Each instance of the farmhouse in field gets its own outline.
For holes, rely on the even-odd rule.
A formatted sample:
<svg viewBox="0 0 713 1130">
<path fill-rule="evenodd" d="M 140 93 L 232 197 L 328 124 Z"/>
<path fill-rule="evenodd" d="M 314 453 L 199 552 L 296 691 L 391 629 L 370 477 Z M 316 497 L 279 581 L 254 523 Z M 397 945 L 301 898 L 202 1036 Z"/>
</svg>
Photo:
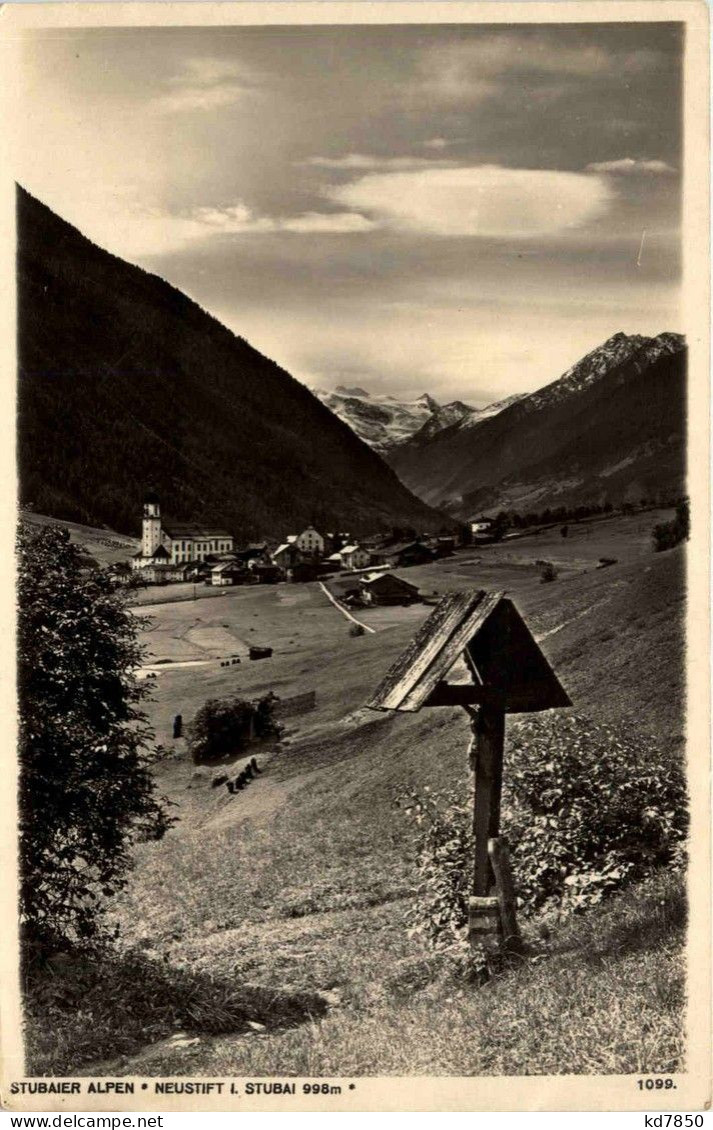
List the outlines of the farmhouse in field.
<svg viewBox="0 0 713 1130">
<path fill-rule="evenodd" d="M 359 582 L 359 595 L 363 603 L 367 605 L 392 605 L 413 603 L 420 600 L 420 595 L 417 587 L 390 572 L 378 572 L 362 577 Z"/>
<path fill-rule="evenodd" d="M 494 535 L 494 523 L 493 519 L 485 517 L 481 517 L 470 522 L 472 544 L 485 543 L 495 540 Z"/>
<path fill-rule="evenodd" d="M 434 557 L 434 552 L 421 542 L 413 541 L 388 545 L 372 552 L 370 556 L 372 564 L 395 568 L 421 564 L 432 561 Z"/>
<path fill-rule="evenodd" d="M 235 540 L 224 528 L 162 521 L 159 498 L 152 494 L 145 498 L 143 514 L 141 551 L 132 558 L 132 568 L 142 570 L 150 566 L 165 565 L 177 565 L 200 561 L 211 555 L 232 552 Z"/>
</svg>

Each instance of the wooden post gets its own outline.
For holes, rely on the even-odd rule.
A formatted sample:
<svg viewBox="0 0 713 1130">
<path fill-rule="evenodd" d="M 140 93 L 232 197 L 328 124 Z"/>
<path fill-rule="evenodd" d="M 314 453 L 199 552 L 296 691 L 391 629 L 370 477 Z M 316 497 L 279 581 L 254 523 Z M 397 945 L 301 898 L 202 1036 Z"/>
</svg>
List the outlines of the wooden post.
<svg viewBox="0 0 713 1130">
<path fill-rule="evenodd" d="M 515 893 L 507 843 L 503 837 L 490 838 L 488 845 L 488 852 L 495 879 L 496 891 L 499 904 L 503 948 L 506 952 L 517 953 L 522 952 L 522 941 L 517 921 Z"/>
<path fill-rule="evenodd" d="M 476 711 L 470 711 L 474 736 L 474 761 L 475 783 L 473 830 L 474 834 L 474 871 L 472 892 L 474 896 L 482 898 L 490 894 L 495 884 L 495 878 L 488 851 L 488 842 L 499 835 L 505 724 L 505 714 L 503 705 L 483 705 Z"/>
</svg>

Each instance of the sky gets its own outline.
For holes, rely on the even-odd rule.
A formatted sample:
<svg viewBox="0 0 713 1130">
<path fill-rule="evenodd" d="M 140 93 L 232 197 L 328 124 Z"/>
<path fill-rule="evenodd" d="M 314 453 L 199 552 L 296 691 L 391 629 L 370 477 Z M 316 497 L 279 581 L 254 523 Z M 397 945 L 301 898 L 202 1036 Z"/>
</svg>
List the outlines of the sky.
<svg viewBox="0 0 713 1130">
<path fill-rule="evenodd" d="M 561 25 L 319 26 L 50 30 L 26 33 L 22 51 L 23 146 L 15 168 L 18 181 L 99 245 L 169 280 L 265 354 L 313 388 L 348 384 L 405 399 L 427 392 L 443 403 L 456 397 L 476 406 L 540 387 L 616 331 L 653 334 L 680 329 L 680 238 L 682 29 L 671 22 Z"/>
</svg>

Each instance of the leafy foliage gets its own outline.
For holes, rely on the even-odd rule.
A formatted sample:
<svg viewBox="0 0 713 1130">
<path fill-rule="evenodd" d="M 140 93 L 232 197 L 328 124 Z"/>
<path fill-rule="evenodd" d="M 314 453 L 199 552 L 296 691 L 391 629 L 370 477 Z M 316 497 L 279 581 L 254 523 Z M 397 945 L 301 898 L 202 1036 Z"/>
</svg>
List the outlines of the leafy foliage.
<svg viewBox="0 0 713 1130">
<path fill-rule="evenodd" d="M 194 763 L 199 764 L 237 753 L 244 749 L 252 737 L 260 739 L 280 735 L 281 729 L 274 717 L 274 696 L 269 694 L 256 702 L 236 698 L 208 700 L 198 712 L 189 727 L 188 740 Z"/>
<path fill-rule="evenodd" d="M 648 876 L 664 865 L 680 865 L 688 822 L 684 767 L 679 759 L 663 752 L 650 740 L 626 730 L 599 725 L 581 716 L 543 715 L 521 724 L 510 738 L 505 767 L 501 832 L 509 841 L 519 907 L 525 915 L 544 910 L 565 914 L 594 906 L 613 893 Z M 471 805 L 449 790 L 434 796 L 400 798 L 399 804 L 418 825 L 417 860 L 421 883 L 415 925 L 437 948 L 460 942 L 466 922 L 473 852 Z"/>
<path fill-rule="evenodd" d="M 172 822 L 156 795 L 144 747 L 153 737 L 138 706 L 146 691 L 132 673 L 141 659 L 134 620 L 111 581 L 101 571 L 83 568 L 80 550 L 70 543 L 68 531 L 49 526 L 38 533 L 26 528 L 18 534 L 19 574 L 18 672 L 19 701 L 21 914 L 28 934 L 36 938 L 87 938 L 97 934 L 101 904 L 125 885 L 132 842 L 140 835 L 160 838 Z"/>
<path fill-rule="evenodd" d="M 672 521 L 658 524 L 652 529 L 652 538 L 654 550 L 660 552 L 674 547 L 690 537 L 690 509 L 688 500 L 684 500 L 676 507 L 676 516 Z"/>
<path fill-rule="evenodd" d="M 558 574 L 555 566 L 552 562 L 544 561 L 536 563 L 540 565 L 540 579 L 541 583 L 550 583 L 555 581 Z"/>
</svg>

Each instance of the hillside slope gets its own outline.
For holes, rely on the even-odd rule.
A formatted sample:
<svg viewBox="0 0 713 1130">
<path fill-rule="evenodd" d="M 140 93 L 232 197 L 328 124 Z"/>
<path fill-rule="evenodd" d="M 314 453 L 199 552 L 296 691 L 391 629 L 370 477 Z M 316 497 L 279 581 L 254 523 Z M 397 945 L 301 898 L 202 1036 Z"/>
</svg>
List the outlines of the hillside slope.
<svg viewBox="0 0 713 1130">
<path fill-rule="evenodd" d="M 407 491 L 384 463 L 300 383 L 164 281 L 96 247 L 81 234 L 20 188 L 18 192 L 18 456 L 22 501 L 47 515 L 134 533 L 146 488 L 159 492 L 166 512 L 180 519 L 227 525 L 236 536 L 270 535 L 311 522 L 323 527 L 365 532 L 404 522 L 428 529 L 443 520 Z"/>
<path fill-rule="evenodd" d="M 686 350 L 683 338 L 673 333 L 651 338 L 616 334 L 566 372 L 559 380 L 519 400 L 489 418 L 456 424 L 421 442 L 418 436 L 389 454 L 389 461 L 405 484 L 432 504 L 448 504 L 460 516 L 467 517 L 485 509 L 540 509 L 544 506 L 631 501 L 654 497 L 674 498 L 685 490 L 685 410 Z"/>
<path fill-rule="evenodd" d="M 180 821 L 161 842 L 140 844 L 128 888 L 114 907 L 125 949 L 138 945 L 164 971 L 178 967 L 285 1001 L 285 1008 L 301 994 L 320 994 L 329 1011 L 296 1028 L 254 1011 L 248 1015 L 266 1026 L 259 1035 L 239 1030 L 217 1036 L 189 1027 L 195 1042 L 185 1049 L 163 1040 L 138 1059 L 126 1058 L 128 1020 L 111 1009 L 112 1023 L 121 1023 L 118 1060 L 97 1067 L 97 1035 L 86 1026 L 86 1000 L 67 1009 L 74 1037 L 60 1044 L 62 1074 L 142 1075 L 359 1076 L 370 1074 L 664 1073 L 681 1067 L 683 979 L 679 953 L 685 908 L 670 890 L 637 888 L 568 925 L 553 922 L 549 943 L 530 932 L 533 960 L 482 990 L 447 975 L 447 967 L 409 929 L 418 877 L 412 827 L 393 803 L 401 794 L 455 788 L 466 801 L 473 786 L 466 753 L 471 732 L 463 709 L 438 708 L 410 715 L 369 712 L 362 705 L 415 632 L 417 608 L 360 611 L 378 631 L 354 638 L 316 584 L 300 588 L 300 604 L 284 605 L 276 588 L 239 589 L 212 611 L 198 603 L 200 615 L 268 630 L 276 651 L 269 664 L 242 665 L 241 689 L 252 698 L 272 690 L 285 697 L 318 688 L 315 710 L 289 719 L 287 740 L 274 751 L 257 750 L 263 775 L 234 797 L 211 787 L 212 770 L 198 772 L 183 748 L 155 765 L 160 791 L 176 802 Z M 684 551 L 651 554 L 648 535 L 654 515 L 576 525 L 568 542 L 546 532 L 524 540 L 515 551 L 505 544 L 408 571 L 422 590 L 507 588 L 566 687 L 577 715 L 656 738 L 672 757 L 683 745 Z M 171 724 L 179 703 L 187 719 L 207 698 L 234 693 L 235 673 L 216 664 L 198 669 L 165 664 L 148 709 L 158 739 L 171 745 Z M 559 549 L 568 565 L 555 584 L 541 585 L 536 560 Z M 56 1030 L 43 1025 L 31 1060 L 35 1075 L 48 1072 L 41 1043 L 57 1042 Z M 166 639 L 177 636 L 177 609 L 152 611 Z M 148 1002 L 152 1022 L 154 1002 L 130 966 L 121 981 Z M 620 561 L 604 571 L 595 566 L 605 550 Z M 511 716 L 507 735 L 528 722 Z M 140 1031 L 134 1036 L 139 1048 L 150 1042 Z"/>
</svg>

